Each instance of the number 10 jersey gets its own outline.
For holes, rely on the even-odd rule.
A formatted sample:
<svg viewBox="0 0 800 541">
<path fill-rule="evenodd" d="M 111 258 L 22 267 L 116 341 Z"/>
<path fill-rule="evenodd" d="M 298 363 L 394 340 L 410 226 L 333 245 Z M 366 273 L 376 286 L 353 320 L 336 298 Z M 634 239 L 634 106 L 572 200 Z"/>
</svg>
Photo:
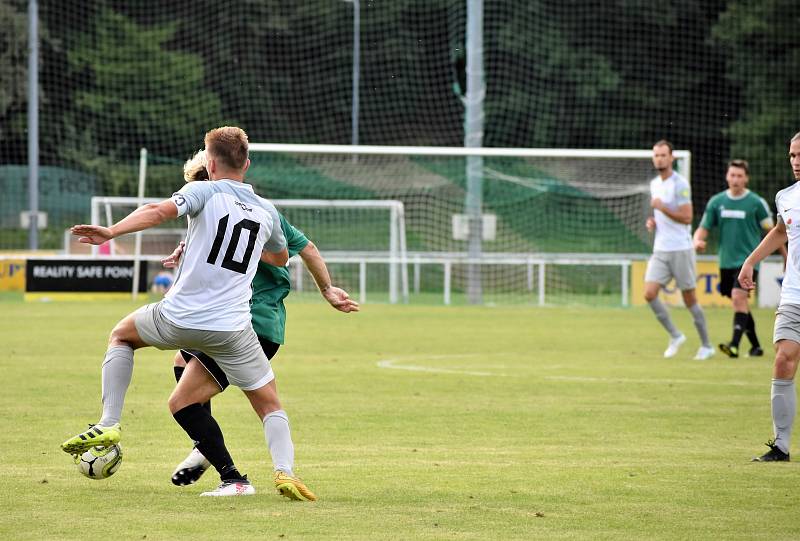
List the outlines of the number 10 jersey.
<svg viewBox="0 0 800 541">
<path fill-rule="evenodd" d="M 214 181 L 196 181 L 187 184 L 171 198 L 178 208 L 178 216 L 188 215 L 188 229 L 185 248 L 174 284 L 165 297 L 162 310 L 163 315 L 178 327 L 219 331 L 234 331 L 246 329 L 250 322 L 251 283 L 256 272 L 262 251 L 281 252 L 286 246 L 277 210 L 272 203 L 256 195 L 250 185 L 235 181 L 222 179 Z"/>
</svg>

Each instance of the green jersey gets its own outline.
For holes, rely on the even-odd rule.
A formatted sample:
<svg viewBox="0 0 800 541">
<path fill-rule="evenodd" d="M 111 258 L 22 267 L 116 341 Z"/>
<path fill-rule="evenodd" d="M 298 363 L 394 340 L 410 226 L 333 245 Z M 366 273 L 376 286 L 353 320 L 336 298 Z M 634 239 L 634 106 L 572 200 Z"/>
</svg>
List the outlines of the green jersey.
<svg viewBox="0 0 800 541">
<path fill-rule="evenodd" d="M 708 230 L 718 226 L 720 230 L 719 259 L 720 268 L 739 268 L 750 254 L 760 243 L 764 229 L 772 227 L 773 221 L 770 209 L 765 200 L 753 192 L 748 190 L 738 197 L 732 197 L 727 190 L 714 195 L 709 201 L 701 221 L 700 226 Z"/>
<path fill-rule="evenodd" d="M 251 314 L 253 328 L 258 336 L 278 344 L 284 344 L 284 337 L 286 313 L 283 301 L 290 292 L 290 275 L 287 267 L 276 267 L 259 261 L 257 272 L 252 283 Z M 296 255 L 310 242 L 301 231 L 295 228 L 280 214 L 280 222 L 286 240 L 289 257 Z"/>
</svg>

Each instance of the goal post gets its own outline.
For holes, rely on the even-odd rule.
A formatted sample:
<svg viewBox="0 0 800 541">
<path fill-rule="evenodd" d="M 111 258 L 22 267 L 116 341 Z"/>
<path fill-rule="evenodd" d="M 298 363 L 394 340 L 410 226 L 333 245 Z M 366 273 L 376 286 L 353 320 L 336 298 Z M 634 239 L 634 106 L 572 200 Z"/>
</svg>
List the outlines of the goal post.
<svg viewBox="0 0 800 541">
<path fill-rule="evenodd" d="M 546 304 L 568 302 L 594 303 L 600 298 L 614 299 L 611 304 L 627 304 L 631 262 L 650 252 L 651 238 L 644 225 L 650 210 L 649 180 L 654 177 L 651 149 L 479 148 L 450 147 L 278 144 L 250 142 L 251 167 L 247 178 L 273 196 L 288 197 L 392 199 L 404 202 L 409 256 L 413 262 L 413 293 L 442 292 L 447 302 L 460 302 L 469 295 L 469 268 L 479 265 L 486 302 Z M 466 162 L 472 156 L 483 157 L 481 227 L 472 230 L 464 199 L 467 192 Z M 675 170 L 691 179 L 691 152 L 675 149 Z M 482 248 L 477 259 L 468 249 L 469 237 L 481 232 Z M 532 275 L 530 260 L 543 262 Z"/>
<path fill-rule="evenodd" d="M 404 204 L 400 201 L 388 200 L 270 199 L 291 224 L 302 231 L 319 246 L 329 264 L 358 265 L 358 276 L 346 277 L 348 289 L 359 290 L 361 299 L 366 300 L 366 264 L 379 265 L 387 269 L 387 290 L 389 303 L 408 302 L 409 286 Z M 186 233 L 185 227 L 179 227 L 176 221 L 140 232 L 141 241 L 136 241 L 137 234 L 123 236 L 109 243 L 108 257 L 133 257 L 140 261 L 156 262 L 170 253 Z M 162 201 L 164 199 L 114 196 L 95 196 L 91 198 L 91 223 L 111 225 L 143 204 Z M 65 253 L 72 253 L 79 247 L 69 244 L 71 238 L 65 237 Z M 95 245 L 90 250 L 94 258 L 102 255 Z M 341 239 L 354 241 L 342 244 Z"/>
</svg>

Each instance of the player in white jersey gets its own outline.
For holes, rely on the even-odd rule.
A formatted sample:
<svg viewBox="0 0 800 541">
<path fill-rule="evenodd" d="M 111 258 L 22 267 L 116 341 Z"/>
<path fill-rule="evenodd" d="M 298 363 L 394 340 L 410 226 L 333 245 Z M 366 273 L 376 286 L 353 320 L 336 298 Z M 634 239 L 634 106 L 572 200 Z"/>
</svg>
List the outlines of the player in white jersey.
<svg viewBox="0 0 800 541">
<path fill-rule="evenodd" d="M 655 233 L 653 253 L 648 262 L 645 277 L 645 298 L 659 321 L 671 337 L 663 357 L 672 358 L 687 338 L 675 327 L 666 308 L 658 296 L 660 289 L 674 278 L 682 293 L 684 303 L 691 313 L 702 344 L 695 355 L 694 360 L 705 360 L 713 356 L 715 351 L 709 340 L 704 314 L 696 299 L 695 289 L 696 285 L 695 258 L 691 235 L 692 207 L 690 187 L 687 180 L 673 170 L 673 146 L 669 141 L 659 140 L 653 147 L 653 163 L 659 174 L 650 182 L 651 204 L 655 215 L 648 218 L 646 224 L 648 230 Z"/>
<path fill-rule="evenodd" d="M 285 411 L 271 428 L 267 416 L 279 404 L 272 369 L 251 325 L 249 309 L 250 287 L 259 260 L 282 267 L 289 259 L 275 206 L 254 194 L 251 186 L 242 183 L 249 164 L 247 136 L 240 128 L 223 127 L 208 132 L 205 138 L 209 174 L 212 182 L 188 184 L 166 201 L 141 207 L 113 226 L 76 225 L 71 230 L 83 243 L 100 244 L 123 234 L 140 231 L 186 214 L 189 220 L 185 251 L 174 287 L 161 302 L 146 306 L 122 319 L 112 331 L 102 370 L 102 417 L 96 425 L 64 442 L 61 449 L 75 455 L 93 446 L 107 446 L 117 443 L 121 436 L 119 423 L 126 392 L 132 378 L 134 349 L 151 345 L 161 349 L 198 349 L 213 356 L 230 381 L 241 388 L 262 420 L 274 462 L 283 463 L 285 454 L 294 452 Z M 193 396 L 205 390 L 187 388 L 193 379 L 187 377 L 181 397 L 185 402 L 169 402 L 174 417 L 221 474 L 222 483 L 218 489 L 205 495 L 218 496 L 254 494 L 254 487 L 236 469 L 227 451 L 214 443 L 221 439 L 221 431 L 213 418 L 195 422 L 204 410 Z"/>
<path fill-rule="evenodd" d="M 794 380 L 800 358 L 800 181 L 800 132 L 790 140 L 789 157 L 795 180 L 793 185 L 776 194 L 777 223 L 745 261 L 738 277 L 739 282 L 746 290 L 754 289 L 753 272 L 756 264 L 788 242 L 788 254 L 779 305 L 776 315 L 773 338 L 776 349 L 771 390 L 771 410 L 773 423 L 774 439 L 767 442 L 770 451 L 752 460 L 765 462 L 790 460 L 791 434 L 796 413 L 796 392 Z"/>
</svg>

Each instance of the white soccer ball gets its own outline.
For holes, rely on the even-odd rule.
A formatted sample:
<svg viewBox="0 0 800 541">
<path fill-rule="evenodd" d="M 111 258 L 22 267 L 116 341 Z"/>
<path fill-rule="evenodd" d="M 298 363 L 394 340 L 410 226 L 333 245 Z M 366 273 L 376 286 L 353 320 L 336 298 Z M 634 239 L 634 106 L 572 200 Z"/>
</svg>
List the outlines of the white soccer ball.
<svg viewBox="0 0 800 541">
<path fill-rule="evenodd" d="M 75 463 L 79 472 L 86 477 L 93 479 L 106 479 L 115 473 L 121 465 L 122 457 L 122 452 L 121 447 L 117 444 L 107 447 L 93 447 L 86 451 L 80 455 L 75 456 Z"/>
</svg>

